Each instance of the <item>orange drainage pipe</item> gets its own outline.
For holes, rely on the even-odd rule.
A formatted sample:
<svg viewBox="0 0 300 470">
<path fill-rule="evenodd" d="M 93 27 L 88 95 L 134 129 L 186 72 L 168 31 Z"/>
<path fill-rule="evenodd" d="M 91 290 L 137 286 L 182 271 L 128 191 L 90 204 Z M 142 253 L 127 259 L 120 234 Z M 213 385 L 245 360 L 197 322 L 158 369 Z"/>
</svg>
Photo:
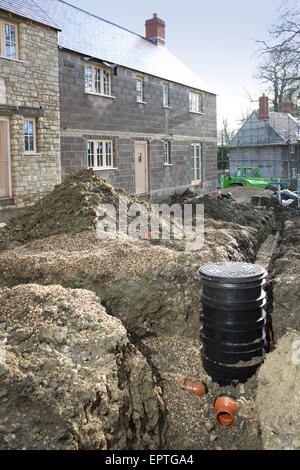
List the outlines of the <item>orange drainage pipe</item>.
<svg viewBox="0 0 300 470">
<path fill-rule="evenodd" d="M 198 396 L 200 396 L 204 395 L 209 392 L 208 391 L 207 385 L 203 382 L 194 382 L 187 378 L 183 379 L 185 380 L 180 381 L 181 387 L 184 390 L 186 390 Z"/>
<path fill-rule="evenodd" d="M 234 398 L 229 394 L 221 394 L 215 401 L 214 405 L 216 412 L 216 419 L 218 423 L 221 427 L 229 428 L 234 425 L 235 417 L 234 413 L 239 407 L 237 403 Z"/>
<path fill-rule="evenodd" d="M 157 232 L 149 232 L 145 235 L 145 239 L 148 240 L 156 238 L 159 238 L 159 233 Z"/>
</svg>

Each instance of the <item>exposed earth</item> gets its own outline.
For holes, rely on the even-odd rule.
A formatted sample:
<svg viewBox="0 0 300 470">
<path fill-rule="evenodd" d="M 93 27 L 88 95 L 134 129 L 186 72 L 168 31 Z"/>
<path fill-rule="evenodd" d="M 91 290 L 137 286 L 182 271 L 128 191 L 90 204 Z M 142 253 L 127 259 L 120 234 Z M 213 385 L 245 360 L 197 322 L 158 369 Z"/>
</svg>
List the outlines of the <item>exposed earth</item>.
<svg viewBox="0 0 300 470">
<path fill-rule="evenodd" d="M 202 249 L 189 251 L 175 238 L 167 242 L 160 239 L 138 240 L 123 233 L 119 238 L 102 240 L 96 234 L 97 208 L 102 202 L 112 204 L 118 214 L 119 195 L 126 197 L 129 205 L 141 201 L 122 190 L 114 188 L 89 170 L 82 170 L 68 178 L 40 201 L 0 229 L 0 344 L 5 345 L 5 360 L 0 361 L 0 449 L 241 449 L 296 449 L 300 447 L 299 437 L 300 405 L 298 347 L 300 343 L 299 304 L 299 214 L 296 208 L 280 208 L 269 191 L 261 192 L 263 205 L 251 205 L 251 196 L 261 191 L 253 188 L 232 188 L 232 198 L 218 200 L 216 196 L 196 196 L 190 192 L 172 196 L 165 202 L 203 204 L 205 217 L 205 239 Z M 245 383 L 222 387 L 212 381 L 203 367 L 200 354 L 199 283 L 197 271 L 203 264 L 217 261 L 242 261 L 261 264 L 269 270 L 267 292 L 269 301 L 267 322 L 268 352 L 259 371 Z M 225 429 L 216 423 L 214 399 L 222 393 L 232 393 L 239 403 L 233 428 Z M 180 381 L 187 377 L 207 383 L 208 394 L 197 396 L 181 388 Z M 282 400 L 289 409 L 282 418 Z M 142 202 L 147 211 L 150 204 Z"/>
</svg>

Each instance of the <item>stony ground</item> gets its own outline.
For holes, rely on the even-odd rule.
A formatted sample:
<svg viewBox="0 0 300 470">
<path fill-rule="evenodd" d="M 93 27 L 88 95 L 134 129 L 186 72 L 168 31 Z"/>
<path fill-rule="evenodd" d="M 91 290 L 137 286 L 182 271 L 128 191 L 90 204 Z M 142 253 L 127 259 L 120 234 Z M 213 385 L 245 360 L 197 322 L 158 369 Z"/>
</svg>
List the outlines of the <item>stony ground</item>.
<svg viewBox="0 0 300 470">
<path fill-rule="evenodd" d="M 119 194 L 128 197 L 130 203 L 137 200 L 122 190 L 115 190 L 103 180 L 85 170 L 68 178 L 51 193 L 21 216 L 0 229 L 0 280 L 2 332 L 9 331 L 10 378 L 0 396 L 0 409 L 4 410 L 0 432 L 0 448 L 55 448 L 116 448 L 207 449 L 255 449 L 272 448 L 272 434 L 268 433 L 270 413 L 264 413 L 265 391 L 279 407 L 275 409 L 279 415 L 283 393 L 299 393 L 289 371 L 287 384 L 266 378 L 272 371 L 275 359 L 277 366 L 276 375 L 284 377 L 288 356 L 280 353 L 285 343 L 277 349 L 277 330 L 282 330 L 278 337 L 286 334 L 299 316 L 297 290 L 293 287 L 298 266 L 298 226 L 293 211 L 280 209 L 270 198 L 270 192 L 263 192 L 264 207 L 254 207 L 249 204 L 254 188 L 233 188 L 233 200 L 195 196 L 190 193 L 172 196 L 167 202 L 205 204 L 205 243 L 201 250 L 186 252 L 176 240 L 166 243 L 162 240 L 138 241 L 125 236 L 118 240 L 99 240 L 95 234 L 96 210 L 99 203 L 108 202 L 117 207 Z M 203 368 L 200 355 L 199 328 L 199 283 L 196 270 L 208 261 L 246 261 L 270 264 L 269 256 L 278 228 L 285 243 L 275 253 L 274 275 L 268 285 L 270 302 L 274 301 L 273 331 L 276 343 L 266 357 L 261 376 L 257 374 L 245 383 L 222 387 L 212 381 Z M 72 293 L 83 292 L 84 307 L 78 297 L 78 309 L 72 306 L 70 319 L 65 318 L 66 326 L 77 333 L 77 327 L 70 327 L 69 321 L 85 322 L 86 308 L 95 303 L 108 335 L 120 346 L 107 350 L 93 350 L 89 367 L 92 373 L 111 377 L 112 394 L 109 387 L 104 395 L 95 399 L 94 381 L 86 379 L 69 390 L 69 378 L 73 373 L 74 365 L 85 363 L 83 346 L 79 357 L 76 345 L 59 343 L 56 331 L 43 334 L 41 319 L 34 325 L 40 339 L 33 344 L 32 336 L 26 336 L 27 328 L 33 328 L 27 316 L 26 303 L 18 318 L 10 320 L 7 303 L 20 302 L 28 287 L 32 300 L 43 313 L 42 300 L 49 288 L 47 300 L 58 310 L 54 323 L 61 321 L 60 302 L 69 304 Z M 43 364 L 55 357 L 51 371 L 54 389 L 49 388 L 53 395 L 58 383 L 66 345 L 73 360 L 60 382 L 66 400 L 50 400 L 49 413 L 59 417 L 59 440 L 54 437 L 54 427 L 49 425 L 49 415 L 39 419 L 32 407 L 25 384 L 32 373 L 21 358 L 24 353 Z M 213 404 L 216 396 L 228 391 L 240 401 L 234 425 L 231 429 L 223 429 L 216 422 Z M 299 444 L 294 432 L 296 422 L 279 421 L 283 433 L 275 447 L 296 448 Z M 179 382 L 186 377 L 207 382 L 208 393 L 200 398 L 182 389 Z M 47 368 L 38 368 L 39 382 L 32 382 L 37 397 L 44 394 L 43 381 L 48 384 Z M 96 372 L 92 364 L 98 353 L 111 357 L 110 367 L 99 366 Z M 33 426 L 41 440 L 28 441 L 25 437 L 27 426 Z M 285 306 L 280 304 L 283 291 L 286 305 L 284 322 L 276 322 Z M 27 414 L 17 410 L 20 396 L 28 409 Z M 83 417 L 73 410 L 79 403 L 86 412 Z M 57 299 L 52 296 L 53 285 L 62 290 Z M 46 321 L 53 322 L 53 310 L 45 313 Z M 98 419 L 106 423 L 97 433 Z M 17 377 L 24 377 L 24 381 L 17 389 Z M 20 423 L 17 433 L 13 428 L 16 422 Z M 284 426 L 291 426 L 289 435 Z M 21 394 L 7 391 L 18 389 Z M 298 405 L 294 415 L 299 416 Z"/>
</svg>

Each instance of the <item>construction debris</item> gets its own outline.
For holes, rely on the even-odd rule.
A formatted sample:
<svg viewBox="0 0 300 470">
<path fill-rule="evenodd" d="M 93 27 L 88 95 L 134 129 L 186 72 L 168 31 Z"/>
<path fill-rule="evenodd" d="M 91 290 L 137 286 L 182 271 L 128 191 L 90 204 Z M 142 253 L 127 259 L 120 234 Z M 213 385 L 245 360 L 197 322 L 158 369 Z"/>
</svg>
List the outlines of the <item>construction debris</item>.
<svg viewBox="0 0 300 470">
<path fill-rule="evenodd" d="M 216 422 L 213 404 L 216 396 L 225 393 L 236 395 L 236 385 L 221 386 L 213 382 L 204 370 L 200 354 L 199 281 L 196 273 L 200 266 L 209 262 L 224 261 L 254 262 L 260 245 L 275 228 L 281 231 L 288 212 L 268 195 L 262 198 L 262 206 L 253 207 L 245 202 L 241 204 L 230 198 L 218 200 L 216 196 L 198 196 L 190 192 L 168 198 L 169 203 L 205 204 L 205 241 L 201 250 L 187 251 L 178 242 L 161 240 L 149 230 L 147 239 L 143 241 L 126 236 L 119 239 L 99 239 L 95 230 L 98 204 L 107 203 L 118 209 L 119 195 L 126 197 L 129 203 L 138 202 L 148 209 L 150 205 L 120 189 L 116 189 L 87 169 L 70 176 L 42 200 L 0 229 L 0 332 L 8 367 L 1 365 L 0 405 L 4 411 L 0 416 L 0 448 L 91 449 L 262 449 L 264 445 L 259 415 L 253 402 L 257 388 L 257 375 L 248 380 L 241 392 L 244 403 L 251 403 L 251 408 L 240 407 L 235 426 L 224 432 L 221 426 L 206 424 Z M 292 284 L 298 273 L 297 261 L 298 227 L 286 225 L 283 237 L 287 250 L 281 245 L 280 256 L 274 264 L 275 334 L 277 327 L 276 305 L 281 309 L 280 291 L 285 284 L 292 309 L 286 308 L 285 324 L 291 325 L 297 310 Z M 182 392 L 178 384 L 183 377 L 201 377 L 208 385 L 208 393 L 201 396 Z M 281 268 L 287 277 L 288 283 L 280 281 Z M 275 261 L 266 257 L 269 267 Z M 274 352 L 267 356 L 266 365 Z"/>
</svg>

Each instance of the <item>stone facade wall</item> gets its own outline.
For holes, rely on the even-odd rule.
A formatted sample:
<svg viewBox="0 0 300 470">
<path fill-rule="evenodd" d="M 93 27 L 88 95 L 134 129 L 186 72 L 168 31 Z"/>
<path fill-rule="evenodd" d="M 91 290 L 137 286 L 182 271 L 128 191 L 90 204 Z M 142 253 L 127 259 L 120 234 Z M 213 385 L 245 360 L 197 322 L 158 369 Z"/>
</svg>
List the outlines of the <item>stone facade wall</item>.
<svg viewBox="0 0 300 470">
<path fill-rule="evenodd" d="M 217 168 L 216 108 L 216 95 L 203 92 L 203 114 L 189 113 L 189 88 L 169 81 L 169 108 L 164 108 L 162 100 L 162 80 L 157 78 L 118 66 L 116 75 L 112 75 L 112 98 L 93 95 L 85 93 L 84 71 L 85 63 L 81 55 L 61 50 L 59 54 L 60 72 L 61 129 L 62 177 L 87 166 L 87 139 L 113 139 L 114 151 L 114 169 L 98 171 L 100 175 L 115 186 L 122 187 L 130 192 L 135 193 L 135 168 L 134 157 L 135 141 L 148 141 L 148 154 L 150 162 L 150 194 L 153 198 L 167 194 L 173 191 L 181 191 L 191 187 L 191 157 L 190 144 L 198 142 L 202 144 L 202 184 L 192 188 L 198 192 L 216 190 Z M 142 76 L 144 84 L 144 103 L 137 103 L 136 94 L 136 76 Z M 171 150 L 171 166 L 163 164 L 163 141 L 169 141 Z"/>
<path fill-rule="evenodd" d="M 57 31 L 53 29 L 12 15 L 8 19 L 18 25 L 19 47 L 19 56 L 17 60 L 0 57 L 0 114 L 9 118 L 12 196 L 11 206 L 15 208 L 21 208 L 34 202 L 61 181 L 60 138 L 59 74 L 58 63 Z M 37 144 L 36 153 L 25 154 L 24 143 L 24 117 L 34 117 L 36 121 L 36 130 Z"/>
</svg>

